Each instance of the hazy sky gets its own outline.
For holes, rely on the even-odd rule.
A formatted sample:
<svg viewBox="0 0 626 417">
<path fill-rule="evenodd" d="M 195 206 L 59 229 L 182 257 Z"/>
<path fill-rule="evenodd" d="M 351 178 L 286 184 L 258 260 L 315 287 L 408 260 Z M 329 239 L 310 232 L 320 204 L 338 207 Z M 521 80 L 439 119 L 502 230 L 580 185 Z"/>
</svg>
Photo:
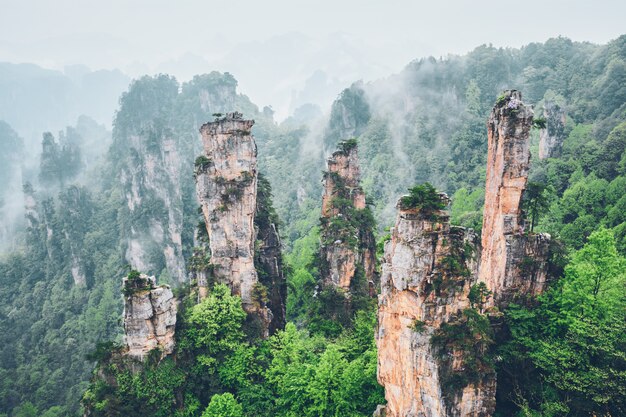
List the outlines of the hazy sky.
<svg viewBox="0 0 626 417">
<path fill-rule="evenodd" d="M 238 76 L 244 66 L 256 67 L 263 73 L 280 73 L 280 68 L 271 65 L 279 58 L 292 56 L 295 62 L 288 62 L 289 74 L 280 74 L 279 80 L 285 79 L 281 95 L 294 94 L 316 68 L 323 69 L 339 83 L 352 79 L 379 77 L 400 69 L 412 59 L 432 54 L 464 53 L 483 43 L 492 43 L 496 46 L 518 46 L 560 35 L 576 40 L 604 43 L 626 32 L 626 0 L 475 0 L 471 1 L 369 0 L 268 0 L 242 1 L 179 0 L 0 0 L 0 61 L 31 62 L 51 68 L 62 69 L 64 65 L 81 63 L 93 68 L 119 68 L 133 76 L 147 72 L 169 70 L 184 80 L 200 68 L 232 71 L 251 91 L 263 90 L 245 75 Z M 333 51 L 338 35 L 342 38 L 342 55 Z M 271 54 L 271 59 L 264 60 L 254 55 L 258 49 Z M 266 92 L 255 92 L 263 102 L 270 100 Z M 311 52 L 302 56 L 299 50 Z"/>
</svg>

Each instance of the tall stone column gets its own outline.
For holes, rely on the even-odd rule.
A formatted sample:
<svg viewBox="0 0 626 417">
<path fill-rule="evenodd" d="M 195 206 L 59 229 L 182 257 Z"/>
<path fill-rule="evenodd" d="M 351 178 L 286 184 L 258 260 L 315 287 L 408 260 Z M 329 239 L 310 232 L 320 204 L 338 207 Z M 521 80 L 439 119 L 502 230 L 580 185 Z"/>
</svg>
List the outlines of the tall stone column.
<svg viewBox="0 0 626 417">
<path fill-rule="evenodd" d="M 204 153 L 196 162 L 196 186 L 207 228 L 214 276 L 217 281 L 228 285 L 233 293 L 241 297 L 244 309 L 258 321 L 262 336 L 267 336 L 272 314 L 265 304 L 254 261 L 256 234 L 254 223 L 257 204 L 257 147 L 251 131 L 254 120 L 243 120 L 241 113 L 229 113 L 224 117 L 203 125 L 200 130 L 202 137 Z"/>
<path fill-rule="evenodd" d="M 323 285 L 339 288 L 349 295 L 355 285 L 366 285 L 368 291 L 375 297 L 378 279 L 375 268 L 376 264 L 375 241 L 371 224 L 365 224 L 371 216 L 366 206 L 365 194 L 360 185 L 360 173 L 357 146 L 355 140 L 340 142 L 339 148 L 327 161 L 328 169 L 324 174 L 324 191 L 322 203 L 321 248 L 321 257 L 323 264 L 320 269 Z M 363 283 L 354 283 L 357 274 L 362 274 Z"/>
</svg>

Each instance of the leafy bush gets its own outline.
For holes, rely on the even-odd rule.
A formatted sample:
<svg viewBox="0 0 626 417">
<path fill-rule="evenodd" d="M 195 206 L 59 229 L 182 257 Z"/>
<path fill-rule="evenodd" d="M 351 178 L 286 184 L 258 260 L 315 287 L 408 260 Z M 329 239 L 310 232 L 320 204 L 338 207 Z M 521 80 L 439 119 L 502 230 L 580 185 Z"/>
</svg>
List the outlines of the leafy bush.
<svg viewBox="0 0 626 417">
<path fill-rule="evenodd" d="M 202 414 L 202 417 L 243 417 L 243 411 L 242 407 L 231 393 L 226 393 L 222 394 L 216 394 L 212 397 L 208 406 Z"/>
<path fill-rule="evenodd" d="M 445 209 L 446 205 L 437 191 L 430 183 L 427 182 L 420 185 L 417 185 L 409 189 L 409 195 L 403 196 L 400 200 L 400 207 L 404 210 L 417 209 L 426 214 L 432 214 L 437 211 Z"/>
</svg>

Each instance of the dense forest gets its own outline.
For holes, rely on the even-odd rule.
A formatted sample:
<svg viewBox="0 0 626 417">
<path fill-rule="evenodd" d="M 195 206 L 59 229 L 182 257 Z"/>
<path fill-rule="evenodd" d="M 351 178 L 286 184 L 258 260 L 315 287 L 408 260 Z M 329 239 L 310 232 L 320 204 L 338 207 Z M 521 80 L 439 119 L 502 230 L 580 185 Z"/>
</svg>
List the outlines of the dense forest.
<svg viewBox="0 0 626 417">
<path fill-rule="evenodd" d="M 0 182 L 9 185 L 21 180 L 25 218 L 23 226 L 3 225 L 0 234 L 13 240 L 0 259 L 0 416 L 91 416 L 370 416 L 386 399 L 376 379 L 376 302 L 361 302 L 340 319 L 330 313 L 334 298 L 319 294 L 322 186 L 327 157 L 349 139 L 357 140 L 367 210 L 349 220 L 353 229 L 374 227 L 380 253 L 395 218 L 397 199 L 417 184 L 428 183 L 451 197 L 449 208 L 452 223 L 481 231 L 487 149 L 486 119 L 504 89 L 522 90 L 525 102 L 533 104 L 537 125 L 531 132 L 531 167 L 524 207 L 533 231 L 549 233 L 558 244 L 552 256 L 550 288 L 537 298 L 508 306 L 498 324 L 498 334 L 472 329 L 491 335 L 486 348 L 498 378 L 496 416 L 620 416 L 626 412 L 626 35 L 603 46 L 557 38 L 516 49 L 481 46 L 466 55 L 415 60 L 399 73 L 371 83 L 356 82 L 339 94 L 326 121 L 305 107 L 278 125 L 269 107 L 260 109 L 238 90 L 232 74 L 212 72 L 181 84 L 169 75 L 146 76 L 133 81 L 121 97 L 111 133 L 86 116 L 56 135 L 43 131 L 38 168 L 15 177 L 25 152 L 23 140 L 8 124 L 0 121 Z M 264 340 L 246 333 L 246 315 L 240 299 L 217 283 L 201 303 L 195 302 L 190 277 L 204 241 L 194 184 L 194 162 L 202 150 L 197 129 L 218 114 L 234 111 L 256 121 L 253 131 L 258 147 L 259 172 L 263 172 L 266 215 L 278 223 L 283 245 L 287 284 L 286 327 Z M 133 371 L 114 354 L 122 342 L 122 278 L 129 274 L 131 266 L 172 287 L 180 300 L 174 357 L 148 359 L 140 371 Z M 563 142 L 547 157 L 540 159 L 540 136 L 547 120 L 549 133 Z M 13 213 L 12 188 L 0 191 L 0 213 Z M 91 375 L 98 364 L 106 366 L 104 379 Z M 564 122 L 551 129 L 553 116 L 561 110 Z"/>
</svg>

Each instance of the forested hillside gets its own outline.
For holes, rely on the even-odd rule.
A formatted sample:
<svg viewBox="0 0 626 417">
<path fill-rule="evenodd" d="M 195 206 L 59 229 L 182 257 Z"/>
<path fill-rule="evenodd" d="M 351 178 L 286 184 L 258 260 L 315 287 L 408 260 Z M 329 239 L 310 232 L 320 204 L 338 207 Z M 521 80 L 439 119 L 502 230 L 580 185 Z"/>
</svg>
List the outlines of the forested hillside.
<svg viewBox="0 0 626 417">
<path fill-rule="evenodd" d="M 375 302 L 365 302 L 352 309 L 347 320 L 336 320 L 328 310 L 334 299 L 320 298 L 320 260 L 322 185 L 328 155 L 356 137 L 363 190 L 373 218 L 355 216 L 348 226 L 357 230 L 375 225 L 379 254 L 395 217 L 397 199 L 416 184 L 427 182 L 451 197 L 451 223 L 480 230 L 482 223 L 489 112 L 505 89 L 522 90 L 526 104 L 534 104 L 535 126 L 531 133 L 531 171 L 523 207 L 532 231 L 549 233 L 558 244 L 551 262 L 553 279 L 548 290 L 537 298 L 512 304 L 499 316 L 497 337 L 485 345 L 498 377 L 496 416 L 616 416 L 626 414 L 625 310 L 626 258 L 626 34 L 604 46 L 557 38 L 512 50 L 482 45 L 466 55 L 415 60 L 399 73 L 371 83 L 356 82 L 338 96 L 326 121 L 304 111 L 277 125 L 269 108 L 260 110 L 236 89 L 238 83 L 230 73 L 209 73 L 182 84 L 166 74 L 135 80 L 121 97 L 112 132 L 85 118 L 60 134 L 43 133 L 38 178 L 23 184 L 26 218 L 14 249 L 1 254 L 0 265 L 0 416 L 82 416 L 81 401 L 90 415 L 223 416 L 370 416 L 385 397 L 376 380 Z M 247 337 L 241 300 L 221 285 L 215 285 L 206 299 L 197 304 L 190 285 L 194 250 L 206 243 L 194 185 L 194 162 L 202 149 L 197 130 L 204 123 L 234 110 L 253 120 L 260 170 L 271 185 L 272 201 L 266 209 L 279 219 L 287 274 L 287 326 L 264 341 Z M 174 357 L 148 360 L 141 371 L 133 373 L 110 354 L 122 341 L 122 280 L 133 268 L 171 286 L 180 300 Z M 1 122 L 0 180 L 11 185 L 23 151 L 20 139 L 8 124 Z M 90 377 L 96 363 L 109 364 L 114 385 Z M 8 214 L 7 190 L 0 191 L 0 212 Z"/>
</svg>

